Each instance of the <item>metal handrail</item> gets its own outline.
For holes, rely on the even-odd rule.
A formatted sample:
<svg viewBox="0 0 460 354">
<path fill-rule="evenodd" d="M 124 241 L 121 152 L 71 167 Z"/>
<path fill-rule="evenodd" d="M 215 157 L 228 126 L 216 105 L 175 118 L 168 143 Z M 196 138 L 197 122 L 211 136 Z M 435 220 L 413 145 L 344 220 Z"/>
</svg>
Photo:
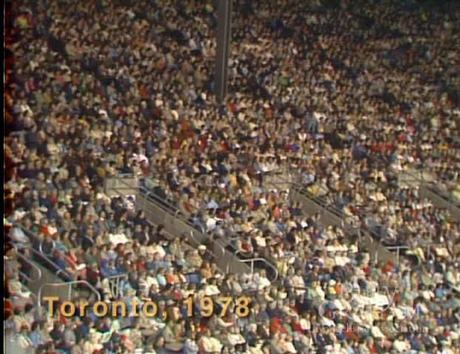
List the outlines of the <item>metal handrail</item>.
<svg viewBox="0 0 460 354">
<path fill-rule="evenodd" d="M 191 223 L 185 215 L 181 211 L 178 207 L 171 204 L 170 202 L 160 198 L 150 191 L 143 186 L 139 186 L 139 191 L 146 197 L 152 201 L 157 202 L 156 205 L 169 213 L 173 212 L 174 218 L 179 219 L 185 223 L 189 226 L 198 231 L 200 231 L 195 224 Z"/>
<path fill-rule="evenodd" d="M 143 195 L 152 200 L 159 202 L 155 204 L 165 210 L 169 211 L 167 212 L 175 211 L 174 214 L 175 220 L 180 218 L 181 220 L 189 226 L 198 231 L 201 231 L 198 229 L 198 225 L 193 224 L 181 213 L 180 209 L 168 202 L 159 198 L 145 187 L 139 185 L 139 190 Z M 274 265 L 270 263 L 267 259 L 263 258 L 256 259 L 269 265 L 275 272 L 275 279 L 279 278 L 278 277 L 278 271 Z M 244 263 L 251 263 L 251 272 L 253 272 L 254 266 L 254 261 L 248 260 L 244 260 L 238 259 L 239 262 Z M 225 254 L 225 245 L 222 245 L 219 241 L 215 242 L 220 246 L 223 254 Z M 291 181 L 287 181 L 285 182 L 295 186 L 297 184 Z M 206 233 L 203 230 L 202 233 Z M 235 252 L 235 257 L 237 254 Z"/>
<path fill-rule="evenodd" d="M 39 252 L 48 257 L 49 257 L 49 254 L 45 253 L 43 250 L 43 242 L 44 241 L 40 242 L 39 247 Z M 56 247 L 55 246 L 55 242 L 56 241 L 52 240 L 52 251 L 54 251 Z"/>
<path fill-rule="evenodd" d="M 112 177 L 112 178 L 121 179 L 130 178 L 134 178 L 137 176 L 133 173 L 118 173 L 118 174 Z"/>
<path fill-rule="evenodd" d="M 288 183 L 292 186 L 294 190 L 305 196 L 314 202 L 328 211 L 339 217 L 343 219 L 344 215 L 341 209 L 334 207 L 334 206 L 324 202 L 319 198 L 312 195 L 312 194 L 305 190 L 304 186 L 301 183 L 289 181 L 285 181 L 284 183 Z M 375 234 L 370 230 L 368 231 L 373 234 Z M 346 226 L 345 222 L 342 223 Z"/>
<path fill-rule="evenodd" d="M 254 272 L 254 263 L 257 262 L 262 262 L 268 265 L 275 273 L 274 279 L 270 280 L 273 282 L 275 282 L 278 278 L 279 273 L 275 266 L 268 261 L 264 258 L 257 257 L 259 258 L 243 259 L 238 259 L 239 262 L 244 263 L 250 263 L 251 265 L 251 274 L 255 273 Z"/>
<path fill-rule="evenodd" d="M 406 245 L 401 245 L 399 246 L 387 246 L 386 248 L 390 250 L 395 250 L 407 249 L 411 248 Z"/>
<path fill-rule="evenodd" d="M 284 180 L 284 183 L 287 183 L 291 185 L 293 190 L 297 191 L 300 194 L 304 196 L 309 199 L 323 209 L 321 212 L 325 210 L 333 214 L 338 217 L 342 220 L 342 227 L 345 231 L 350 230 L 356 229 L 351 225 L 345 222 L 343 213 L 341 213 L 338 209 L 333 207 L 310 195 L 303 187 L 300 183 L 288 180 Z M 365 228 L 361 225 L 359 228 L 359 236 L 361 241 L 362 232 L 366 233 L 371 236 L 369 237 L 373 240 L 379 239 L 379 235 L 373 230 L 369 228 Z M 377 260 L 377 257 L 374 258 Z M 377 249 L 376 254 L 377 256 Z"/>
<path fill-rule="evenodd" d="M 240 239 L 240 236 L 230 236 L 232 237 L 228 237 L 227 240 L 231 242 L 232 241 L 236 241 Z"/>
<path fill-rule="evenodd" d="M 343 219 L 343 212 L 339 209 L 334 207 L 329 204 L 324 202 L 320 197 L 315 197 L 305 189 L 305 185 L 301 183 L 297 182 L 287 179 L 282 179 L 275 182 L 271 181 L 267 183 L 273 186 L 284 184 L 288 184 L 294 190 L 302 195 L 306 196 L 309 199 L 313 201 L 317 204 L 322 207 L 319 214 L 323 215 L 325 209 L 330 212 Z M 342 227 L 344 230 L 350 225 L 346 225 L 344 221 L 342 220 Z M 230 238 L 230 240 L 234 240 L 234 238 Z"/>
<path fill-rule="evenodd" d="M 216 244 L 219 248 L 221 252 L 221 255 L 224 256 L 226 255 L 226 250 L 224 244 L 221 244 L 223 243 L 219 241 L 221 240 L 217 240 L 217 241 L 213 243 Z"/>
<path fill-rule="evenodd" d="M 207 232 L 205 227 L 201 225 L 195 225 L 199 230 L 202 234 L 206 234 L 206 232 Z"/>
<path fill-rule="evenodd" d="M 40 268 L 35 264 L 31 262 L 28 258 L 18 251 L 19 250 L 15 247 L 17 251 L 16 254 L 16 256 L 20 258 L 33 268 L 35 269 L 38 275 L 36 279 L 34 278 L 29 277 L 27 274 L 21 271 L 19 271 L 20 273 L 24 278 L 30 282 L 35 282 L 41 280 L 42 276 L 42 272 Z"/>
<path fill-rule="evenodd" d="M 218 240 L 216 240 L 213 244 L 217 246 L 218 246 L 219 249 L 222 257 L 225 256 L 226 252 L 224 244 Z M 201 243 L 196 237 L 193 231 L 194 230 L 190 230 L 190 235 L 195 243 L 198 245 Z"/>
<path fill-rule="evenodd" d="M 276 184 L 280 183 L 278 184 L 284 183 L 289 184 L 292 188 L 292 189 L 311 200 L 318 205 L 323 208 L 340 218 L 343 219 L 344 215 L 342 211 L 340 209 L 333 206 L 329 204 L 324 202 L 320 197 L 316 197 L 314 196 L 305 189 L 305 186 L 300 183 L 291 181 L 289 180 L 282 180 L 276 183 Z M 273 184 L 275 183 L 270 183 Z"/>
<path fill-rule="evenodd" d="M 115 180 L 117 184 L 113 188 L 114 190 L 123 189 L 136 189 L 137 185 L 133 187 L 134 186 L 130 185 L 124 181 L 125 179 L 129 178 L 138 180 L 137 176 L 135 174 L 127 173 L 121 173 L 106 179 L 106 180 L 104 184 L 104 191 L 108 192 L 107 191 L 108 187 L 107 185 L 109 180 Z M 122 185 L 123 184 L 125 185 L 121 187 L 117 185 L 120 181 Z"/>
<path fill-rule="evenodd" d="M 33 254 L 45 262 L 54 269 L 56 275 L 58 276 L 62 274 L 69 279 L 72 279 L 73 277 L 69 272 L 61 268 L 45 254 L 37 250 L 31 246 L 27 246 L 25 247 L 21 245 L 21 248 L 26 248 L 30 250 Z M 20 226 L 24 232 L 32 235 L 34 234 L 29 231 L 24 229 Z"/>
<path fill-rule="evenodd" d="M 425 187 L 438 196 L 443 199 L 447 202 L 458 208 L 460 207 L 460 200 L 459 200 L 452 195 L 452 193 L 446 192 L 441 190 L 437 185 L 432 182 L 425 182 L 421 181 L 425 184 Z"/>
<path fill-rule="evenodd" d="M 58 288 L 56 287 L 69 286 L 68 299 L 71 300 L 72 292 L 72 286 L 76 284 L 83 284 L 87 286 L 96 296 L 99 302 L 101 300 L 101 296 L 97 289 L 88 282 L 84 280 L 76 280 L 74 281 L 67 282 L 61 283 L 46 283 L 42 284 L 38 291 L 37 295 L 38 301 L 38 307 L 42 307 L 41 302 L 43 288 L 47 286 Z"/>
<path fill-rule="evenodd" d="M 37 295 L 32 292 L 29 288 L 30 287 L 28 287 L 21 283 L 21 284 L 25 289 L 26 290 L 29 292 L 29 296 L 32 298 L 34 303 L 37 302 Z"/>
<path fill-rule="evenodd" d="M 161 208 L 174 217 L 172 223 L 174 224 L 176 220 L 180 220 L 188 226 L 192 228 L 190 234 L 196 243 L 200 244 L 201 242 L 197 239 L 193 230 L 197 231 L 204 235 L 208 234 L 204 228 L 190 222 L 188 217 L 184 216 L 180 209 L 174 206 L 170 203 L 168 201 L 162 200 L 150 191 L 143 186 L 139 186 L 139 191 L 147 198 L 154 202 L 156 206 Z M 220 249 L 221 253 L 221 257 L 226 256 L 226 245 L 220 240 L 216 240 L 212 243 Z M 227 270 L 229 269 L 229 265 L 227 265 Z M 174 214 L 171 213 L 174 212 Z"/>
<path fill-rule="evenodd" d="M 460 207 L 460 202 L 453 197 L 451 193 L 446 193 L 442 191 L 437 187 L 435 183 L 430 181 L 426 181 L 423 176 L 424 171 L 420 169 L 420 176 L 416 173 L 414 173 L 413 169 L 409 170 L 403 172 L 412 177 L 432 192 L 449 203 L 456 207 Z M 444 179 L 440 178 L 438 178 L 442 180 Z"/>
<path fill-rule="evenodd" d="M 110 289 L 115 298 L 123 297 L 123 290 L 120 286 L 120 281 L 128 279 L 128 275 L 127 273 L 123 273 L 123 274 L 106 277 L 106 278 L 109 282 Z"/>
<path fill-rule="evenodd" d="M 400 246 L 389 246 L 385 247 L 390 251 L 392 251 L 396 250 L 397 263 L 398 262 L 399 264 L 400 255 L 400 251 L 406 249 L 407 249 L 411 248 L 406 245 L 402 245 Z"/>
<path fill-rule="evenodd" d="M 199 240 L 198 242 L 194 234 L 193 230 L 190 230 L 190 235 L 192 239 L 196 244 L 200 244 Z"/>
<path fill-rule="evenodd" d="M 344 217 L 343 211 L 340 209 L 324 201 L 321 197 L 315 196 L 308 192 L 302 185 L 297 183 L 293 184 L 293 189 L 305 196 L 330 212 L 339 217 L 342 218 Z"/>
<path fill-rule="evenodd" d="M 302 290 L 308 291 L 311 290 L 307 287 L 303 286 L 286 286 L 282 288 L 287 289 Z"/>
<path fill-rule="evenodd" d="M 42 259 L 44 260 L 51 266 L 55 269 L 55 273 L 58 277 L 61 273 L 62 274 L 68 278 L 71 279 L 73 278 L 72 274 L 64 269 L 60 268 L 55 262 L 50 259 L 45 255 L 39 252 L 32 248 L 31 249 L 32 253 L 33 253 L 38 256 Z"/>
<path fill-rule="evenodd" d="M 162 203 L 168 205 L 166 206 L 172 210 L 168 210 L 170 211 L 174 211 L 174 214 L 168 213 L 172 218 L 172 223 L 174 224 L 176 220 L 180 219 L 181 221 L 185 222 L 188 226 L 192 226 L 194 229 L 199 231 L 196 226 L 198 226 L 189 222 L 187 217 L 183 214 L 179 207 L 176 207 L 172 205 L 172 204 L 165 200 L 161 200 L 154 194 L 146 189 L 146 188 L 139 186 L 139 190 L 145 192 L 144 195 L 148 197 L 153 196 L 150 198 L 155 200 L 161 203 L 159 204 L 155 204 L 165 210 L 163 207 Z M 198 244 L 200 243 L 196 238 L 192 230 L 191 229 L 190 234 L 194 241 Z"/>
<path fill-rule="evenodd" d="M 240 250 L 238 250 L 234 252 L 234 255 L 237 257 L 240 255 L 244 254 L 244 252 Z"/>
<path fill-rule="evenodd" d="M 246 259 L 242 259 L 238 258 L 238 255 L 242 253 L 241 251 L 238 251 L 233 254 L 237 257 L 238 261 L 242 263 L 250 263 L 251 265 L 251 274 L 255 273 L 254 272 L 254 263 L 258 261 L 266 264 L 275 272 L 275 276 L 273 280 L 271 281 L 276 281 L 278 278 L 279 273 L 276 267 L 270 262 L 267 259 L 259 257 L 252 258 Z"/>
<path fill-rule="evenodd" d="M 395 301 L 394 298 L 394 294 L 390 294 L 388 287 L 385 287 L 386 295 L 389 301 L 389 303 L 384 310 L 385 311 L 386 311 L 391 308 Z"/>
<path fill-rule="evenodd" d="M 21 288 L 29 293 L 28 295 L 32 298 L 33 302 L 36 302 L 37 300 L 37 296 L 31 291 L 29 287 L 22 282 L 20 282 Z M 17 295 L 10 293 L 9 299 L 10 297 L 13 301 L 14 303 L 14 297 Z M 28 276 L 20 272 L 20 274 L 26 277 Z"/>
<path fill-rule="evenodd" d="M 164 199 L 162 199 L 150 190 L 147 188 L 143 186 L 138 186 L 138 190 L 142 192 L 145 196 L 149 197 L 149 199 L 153 199 L 162 203 L 175 212 L 177 211 L 181 212 L 180 211 L 177 207 L 177 206 L 172 205 L 170 202 Z"/>
</svg>

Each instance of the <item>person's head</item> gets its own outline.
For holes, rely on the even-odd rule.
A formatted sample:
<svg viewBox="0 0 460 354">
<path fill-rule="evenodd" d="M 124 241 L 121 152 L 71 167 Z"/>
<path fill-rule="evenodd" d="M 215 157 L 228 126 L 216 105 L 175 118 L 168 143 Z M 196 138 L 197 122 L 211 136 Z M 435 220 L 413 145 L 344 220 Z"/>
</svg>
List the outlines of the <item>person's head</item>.
<svg viewBox="0 0 460 354">
<path fill-rule="evenodd" d="M 35 331 L 43 329 L 43 323 L 39 321 L 34 321 L 36 322 L 33 322 L 31 327 L 31 331 Z"/>
<path fill-rule="evenodd" d="M 28 303 L 29 304 L 26 304 L 24 308 L 24 312 L 27 314 L 32 312 L 34 310 L 34 306 L 33 305 Z"/>
</svg>

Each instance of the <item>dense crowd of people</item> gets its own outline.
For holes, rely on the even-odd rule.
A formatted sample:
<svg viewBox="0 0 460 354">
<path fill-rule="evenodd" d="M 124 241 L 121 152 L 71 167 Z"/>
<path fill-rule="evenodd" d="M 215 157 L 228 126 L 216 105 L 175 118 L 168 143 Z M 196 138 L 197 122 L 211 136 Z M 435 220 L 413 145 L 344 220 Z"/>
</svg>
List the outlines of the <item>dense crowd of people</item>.
<svg viewBox="0 0 460 354">
<path fill-rule="evenodd" d="M 460 162 L 458 145 L 460 76 L 459 72 L 460 10 L 454 1 L 428 8 L 413 1 L 236 1 L 233 16 L 228 99 L 221 105 L 213 103 L 216 17 L 213 1 L 134 0 L 54 1 L 19 1 L 12 3 L 11 31 L 7 33 L 6 152 L 11 164 L 6 185 L 11 212 L 4 222 L 9 228 L 8 239 L 14 244 L 4 256 L 6 288 L 9 298 L 4 338 L 12 353 L 276 353 L 426 353 L 455 354 L 460 346 L 460 226 L 449 212 L 421 197 L 417 185 L 401 183 L 400 174 L 419 169 L 448 182 L 448 192 L 458 188 Z M 205 244 L 195 247 L 187 235 L 168 235 L 163 225 L 152 225 L 142 211 L 136 210 L 134 197 L 106 195 L 105 179 L 121 174 L 133 175 L 159 198 L 177 207 L 196 227 L 228 244 L 241 257 L 265 257 L 277 268 L 278 279 L 263 268 L 247 274 L 233 274 L 217 267 L 215 256 Z M 96 288 L 106 302 L 120 298 L 129 307 L 129 315 L 98 318 L 95 313 L 70 317 L 50 316 L 47 306 L 38 307 L 20 274 L 28 272 L 18 253 L 28 256 L 29 246 L 48 256 L 66 279 L 84 280 Z M 402 258 L 397 262 L 378 263 L 362 248 L 357 235 L 348 228 L 321 225 L 319 215 L 305 215 L 300 204 L 291 200 L 288 186 L 272 182 L 272 174 L 284 177 L 308 194 L 339 210 L 345 222 L 371 230 L 385 245 L 407 245 L 417 260 Z M 236 303 L 220 318 L 221 305 L 208 317 L 201 316 L 203 297 L 251 298 L 249 317 L 236 315 Z M 154 300 L 161 309 L 155 317 L 133 316 L 133 300 Z M 185 301 L 191 294 L 195 305 L 190 315 Z M 109 279 L 121 278 L 116 294 Z"/>
</svg>

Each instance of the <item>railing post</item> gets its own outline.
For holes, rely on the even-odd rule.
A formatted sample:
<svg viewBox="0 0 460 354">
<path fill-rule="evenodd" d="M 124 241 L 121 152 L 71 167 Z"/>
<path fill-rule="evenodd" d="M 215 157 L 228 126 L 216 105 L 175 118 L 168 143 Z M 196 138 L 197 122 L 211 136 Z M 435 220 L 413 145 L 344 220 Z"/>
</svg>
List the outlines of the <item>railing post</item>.
<svg viewBox="0 0 460 354">
<path fill-rule="evenodd" d="M 210 240 L 212 237 L 207 231 L 205 226 L 194 223 L 184 214 L 180 212 L 182 211 L 175 205 L 170 204 L 167 200 L 163 200 L 149 196 L 149 192 L 144 188 L 140 187 L 138 190 L 138 197 L 136 203 L 137 210 L 138 209 L 144 210 L 151 220 L 152 216 L 148 209 L 151 203 L 157 208 L 161 209 L 164 214 L 163 221 L 172 219 L 170 222 L 166 222 L 166 229 L 168 233 L 173 235 L 179 233 L 181 234 L 185 232 L 198 244 L 206 240 Z M 217 240 L 214 240 L 213 252 L 216 258 L 224 257 L 224 261 L 220 262 L 223 268 L 227 267 L 227 273 L 228 271 L 228 267 L 242 272 L 243 270 L 237 267 L 233 268 L 232 262 L 237 262 L 236 255 L 231 254 L 227 255 L 227 251 L 224 243 Z M 216 247 L 220 247 L 221 249 L 217 251 Z M 184 226 L 189 229 L 184 230 Z M 248 268 L 250 266 L 244 265 Z M 248 269 L 244 272 L 250 271 Z"/>
<path fill-rule="evenodd" d="M 84 280 L 78 280 L 74 281 L 71 281 L 63 283 L 45 283 L 41 285 L 38 291 L 37 299 L 39 309 L 41 306 L 41 299 L 42 291 L 45 286 L 56 287 L 69 286 L 68 291 L 69 301 L 71 301 L 72 297 L 72 286 L 76 284 L 84 284 L 95 294 L 98 301 L 102 300 L 101 299 L 100 293 L 91 284 Z"/>
<path fill-rule="evenodd" d="M 41 297 L 42 289 L 44 285 L 43 283 L 42 287 L 41 285 L 37 293 L 37 300 L 39 311 L 41 307 Z"/>
</svg>

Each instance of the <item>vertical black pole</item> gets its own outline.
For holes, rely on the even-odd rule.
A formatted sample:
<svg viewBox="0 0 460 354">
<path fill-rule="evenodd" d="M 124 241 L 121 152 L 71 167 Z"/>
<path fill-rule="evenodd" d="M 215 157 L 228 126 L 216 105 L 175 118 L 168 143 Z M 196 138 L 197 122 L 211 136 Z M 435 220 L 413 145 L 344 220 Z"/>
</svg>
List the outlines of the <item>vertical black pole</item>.
<svg viewBox="0 0 460 354">
<path fill-rule="evenodd" d="M 232 0 L 218 0 L 218 18 L 216 63 L 215 82 L 215 90 L 217 101 L 220 105 L 222 103 L 227 93 L 228 61 L 231 37 L 231 22 Z"/>
</svg>

